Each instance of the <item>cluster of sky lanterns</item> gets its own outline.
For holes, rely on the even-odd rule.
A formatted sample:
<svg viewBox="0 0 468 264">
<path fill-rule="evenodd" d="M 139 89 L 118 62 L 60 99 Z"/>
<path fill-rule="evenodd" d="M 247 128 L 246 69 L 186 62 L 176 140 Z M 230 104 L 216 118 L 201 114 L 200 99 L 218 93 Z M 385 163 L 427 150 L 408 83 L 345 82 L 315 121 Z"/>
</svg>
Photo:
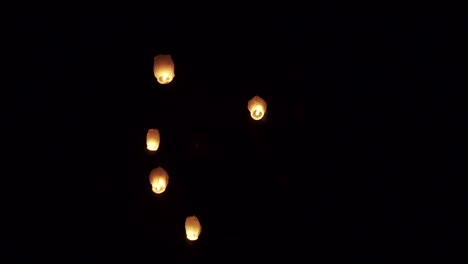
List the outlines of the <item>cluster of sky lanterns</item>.
<svg viewBox="0 0 468 264">
<path fill-rule="evenodd" d="M 154 62 L 153 69 L 154 75 L 159 83 L 163 85 L 171 82 L 175 76 L 174 71 L 175 67 L 171 55 L 158 55 L 154 57 Z M 161 167 L 153 168 L 150 174 L 149 178 L 152 190 L 156 195 L 165 192 L 169 182 L 169 174 Z M 260 96 L 255 96 L 248 101 L 247 105 L 251 118 L 255 120 L 261 120 L 265 114 L 267 106 L 266 102 Z M 185 228 L 187 239 L 192 241 L 197 240 L 201 232 L 201 224 L 196 216 L 187 216 L 185 223 Z M 157 151 L 160 144 L 160 132 L 158 129 L 152 128 L 148 130 L 146 140 L 148 151 Z"/>
</svg>

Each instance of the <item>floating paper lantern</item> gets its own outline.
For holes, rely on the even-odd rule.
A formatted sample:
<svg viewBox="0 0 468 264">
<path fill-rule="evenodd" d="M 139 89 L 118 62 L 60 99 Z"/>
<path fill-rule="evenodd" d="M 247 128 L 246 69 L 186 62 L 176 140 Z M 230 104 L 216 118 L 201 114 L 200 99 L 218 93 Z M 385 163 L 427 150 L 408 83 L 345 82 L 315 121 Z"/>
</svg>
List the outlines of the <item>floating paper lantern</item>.
<svg viewBox="0 0 468 264">
<path fill-rule="evenodd" d="M 155 151 L 158 150 L 160 143 L 160 133 L 158 129 L 149 129 L 147 133 L 146 141 L 147 145 L 147 149 L 151 151 Z"/>
<path fill-rule="evenodd" d="M 267 105 L 265 101 L 261 98 L 258 96 L 254 96 L 248 103 L 248 108 L 250 112 L 251 117 L 255 120 L 259 120 L 262 119 L 266 111 Z"/>
<path fill-rule="evenodd" d="M 150 182 L 152 186 L 152 191 L 157 194 L 160 194 L 164 192 L 167 187 L 169 178 L 168 174 L 163 168 L 159 167 L 154 169 L 153 169 L 150 174 Z"/>
<path fill-rule="evenodd" d="M 171 55 L 158 55 L 154 57 L 154 64 L 153 68 L 154 74 L 157 80 L 160 84 L 166 84 L 170 83 L 173 79 L 175 75 L 174 72 L 174 64 L 172 60 Z"/>
<path fill-rule="evenodd" d="M 202 227 L 197 217 L 195 216 L 189 216 L 186 218 L 185 225 L 186 235 L 188 240 L 197 240 L 201 232 Z"/>
</svg>

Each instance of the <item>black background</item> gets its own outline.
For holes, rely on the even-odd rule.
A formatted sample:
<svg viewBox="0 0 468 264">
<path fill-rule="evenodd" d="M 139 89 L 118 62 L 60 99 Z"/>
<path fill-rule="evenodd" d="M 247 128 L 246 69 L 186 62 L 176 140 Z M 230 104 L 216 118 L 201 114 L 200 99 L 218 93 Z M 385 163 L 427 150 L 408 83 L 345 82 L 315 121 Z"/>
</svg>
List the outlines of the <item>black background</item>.
<svg viewBox="0 0 468 264">
<path fill-rule="evenodd" d="M 465 67 L 463 62 L 466 58 L 465 21 L 451 17 L 377 17 L 319 16 L 315 17 L 275 17 L 228 20 L 224 19 L 185 20 L 172 17 L 131 18 L 125 17 L 84 17 L 74 20 L 31 17 L 18 18 L 12 26 L 12 66 L 15 70 L 13 88 L 4 89 L 2 103 L 5 161 L 2 185 L 6 257 L 19 262 L 58 259 L 64 263 L 106 263 L 118 261 L 130 263 L 193 261 L 270 261 L 281 259 L 291 262 L 384 260 L 450 258 L 463 246 L 459 242 L 464 229 L 459 221 L 463 210 L 462 188 L 466 155 L 466 127 Z M 170 53 L 175 63 L 175 79 L 168 85 L 159 85 L 152 72 L 153 56 Z M 166 192 L 159 196 L 152 193 L 148 178 L 151 169 L 160 165 L 168 171 L 170 179 Z M 260 121 L 251 120 L 246 103 L 256 94 L 268 102 L 267 115 Z M 184 222 L 188 215 L 196 215 L 204 228 L 198 241 L 190 242 L 185 239 Z M 155 154 L 146 150 L 145 134 L 150 127 L 161 131 L 161 148 Z"/>
</svg>

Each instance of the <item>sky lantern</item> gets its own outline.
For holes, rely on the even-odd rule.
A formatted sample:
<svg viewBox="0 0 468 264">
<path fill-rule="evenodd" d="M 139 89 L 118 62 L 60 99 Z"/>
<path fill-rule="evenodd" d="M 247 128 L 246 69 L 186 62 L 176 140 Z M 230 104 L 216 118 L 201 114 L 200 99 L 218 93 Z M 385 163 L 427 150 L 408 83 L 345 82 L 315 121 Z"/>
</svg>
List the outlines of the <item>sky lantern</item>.
<svg viewBox="0 0 468 264">
<path fill-rule="evenodd" d="M 169 178 L 168 174 L 163 168 L 159 167 L 153 169 L 150 174 L 150 182 L 152 186 L 152 191 L 157 194 L 160 194 L 164 192 L 167 187 Z"/>
<path fill-rule="evenodd" d="M 160 143 L 160 133 L 158 129 L 149 129 L 147 133 L 146 141 L 147 147 L 147 149 L 151 151 L 155 151 L 158 150 Z"/>
<path fill-rule="evenodd" d="M 262 119 L 266 111 L 267 105 L 265 101 L 261 98 L 259 96 L 255 96 L 250 100 L 248 102 L 248 108 L 250 112 L 251 117 L 255 120 L 259 120 Z"/>
<path fill-rule="evenodd" d="M 188 216 L 186 219 L 185 223 L 185 227 L 187 239 L 193 241 L 193 240 L 197 240 L 201 232 L 202 227 L 197 217 L 195 216 Z"/>
<path fill-rule="evenodd" d="M 171 55 L 158 55 L 154 57 L 154 64 L 153 68 L 154 74 L 157 80 L 160 84 L 166 84 L 170 83 L 173 79 L 175 75 L 174 72 L 174 63 L 171 57 Z"/>
</svg>

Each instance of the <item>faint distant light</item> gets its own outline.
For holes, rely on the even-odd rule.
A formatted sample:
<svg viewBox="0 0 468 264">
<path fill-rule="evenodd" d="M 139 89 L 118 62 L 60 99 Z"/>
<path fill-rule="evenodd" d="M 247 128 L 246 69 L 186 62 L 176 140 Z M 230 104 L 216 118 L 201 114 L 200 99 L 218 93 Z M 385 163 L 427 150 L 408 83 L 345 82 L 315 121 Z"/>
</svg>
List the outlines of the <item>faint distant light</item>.
<svg viewBox="0 0 468 264">
<path fill-rule="evenodd" d="M 192 241 L 197 240 L 201 232 L 202 227 L 197 217 L 195 216 L 188 216 L 186 219 L 185 223 L 185 227 L 187 239 Z"/>
<path fill-rule="evenodd" d="M 168 174 L 163 168 L 159 167 L 154 169 L 153 169 L 150 174 L 150 182 L 152 186 L 152 191 L 157 194 L 161 194 L 162 193 L 166 190 L 168 183 L 169 178 Z"/>
<path fill-rule="evenodd" d="M 158 150 L 160 143 L 160 133 L 158 129 L 149 129 L 147 133 L 146 141 L 147 147 L 147 149 L 151 151 L 155 151 Z"/>
<path fill-rule="evenodd" d="M 259 120 L 262 119 L 266 111 L 267 105 L 267 104 L 263 99 L 258 96 L 254 96 L 251 100 L 248 101 L 248 108 L 250 112 L 251 117 L 255 120 Z"/>
<path fill-rule="evenodd" d="M 160 84 L 166 84 L 170 83 L 173 79 L 175 75 L 174 72 L 174 67 L 175 69 L 174 63 L 171 57 L 171 55 L 158 55 L 154 57 L 154 64 L 153 68 L 154 74 L 157 80 Z"/>
</svg>

